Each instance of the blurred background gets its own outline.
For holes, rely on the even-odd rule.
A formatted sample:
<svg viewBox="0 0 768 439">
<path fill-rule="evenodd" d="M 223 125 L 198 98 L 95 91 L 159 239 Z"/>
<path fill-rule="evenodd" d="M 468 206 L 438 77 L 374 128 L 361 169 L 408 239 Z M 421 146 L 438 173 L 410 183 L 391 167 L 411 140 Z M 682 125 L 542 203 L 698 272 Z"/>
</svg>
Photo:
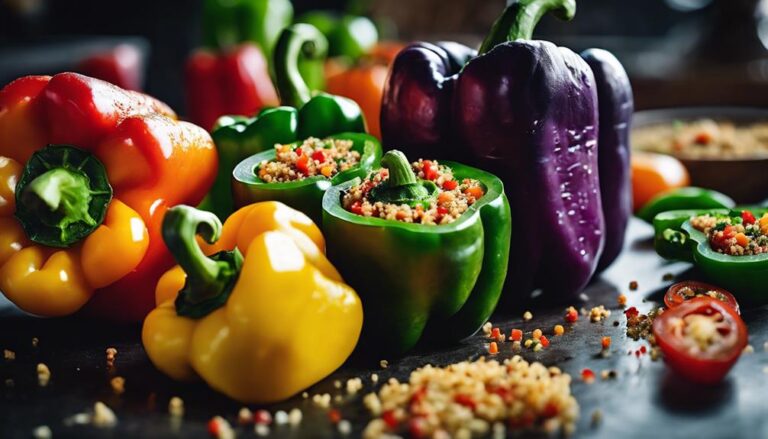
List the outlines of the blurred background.
<svg viewBox="0 0 768 439">
<path fill-rule="evenodd" d="M 768 96 L 768 20 L 768 2 L 757 0 L 591 0 L 578 2 L 578 11 L 573 22 L 563 23 L 550 16 L 544 18 L 535 35 L 578 50 L 590 47 L 603 47 L 615 53 L 627 69 L 633 85 L 638 109 L 686 105 L 720 104 L 762 106 Z M 183 71 L 186 59 L 202 42 L 203 1 L 139 0 L 119 3 L 99 0 L 0 0 L 0 84 L 26 74 L 49 74 L 65 70 L 84 70 L 83 61 L 121 47 L 123 59 L 139 60 L 141 67 L 130 79 L 135 85 L 167 102 L 184 115 Z M 449 39 L 477 45 L 505 5 L 504 0 L 412 0 L 322 1 L 294 0 L 295 17 L 310 9 L 353 10 L 373 17 L 383 39 L 404 41 Z"/>
</svg>

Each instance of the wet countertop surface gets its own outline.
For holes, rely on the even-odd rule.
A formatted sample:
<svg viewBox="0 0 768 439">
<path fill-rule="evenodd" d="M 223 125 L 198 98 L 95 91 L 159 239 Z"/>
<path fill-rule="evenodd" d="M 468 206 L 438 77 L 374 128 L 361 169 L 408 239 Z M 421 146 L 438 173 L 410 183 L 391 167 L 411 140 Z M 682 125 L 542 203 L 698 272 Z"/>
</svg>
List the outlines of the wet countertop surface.
<svg viewBox="0 0 768 439">
<path fill-rule="evenodd" d="M 574 377 L 572 389 L 582 411 L 574 437 L 581 438 L 692 438 L 768 438 L 768 354 L 763 347 L 768 340 L 768 306 L 742 309 L 755 353 L 743 355 L 726 380 L 717 386 L 705 388 L 685 382 L 666 369 L 662 361 L 653 362 L 647 354 L 639 358 L 632 353 L 643 344 L 625 337 L 625 318 L 616 301 L 620 292 L 628 297 L 628 306 L 635 306 L 643 313 L 651 309 L 669 282 L 662 279 L 665 274 L 673 274 L 679 279 L 698 277 L 686 264 L 662 262 L 651 249 L 651 227 L 637 221 L 632 223 L 626 250 L 620 259 L 585 291 L 586 301 L 572 304 L 578 307 L 604 305 L 613 312 L 604 322 L 592 323 L 584 315 L 560 337 L 551 337 L 551 346 L 539 352 L 523 349 L 523 358 L 557 366 Z M 236 426 L 237 411 L 243 406 L 208 389 L 204 384 L 180 384 L 172 381 L 153 368 L 140 345 L 140 325 L 112 327 L 102 322 L 67 319 L 37 320 L 14 311 L 8 303 L 0 300 L 0 349 L 11 349 L 16 355 L 15 361 L 0 360 L 0 438 L 31 437 L 34 427 L 47 424 L 55 437 L 208 437 L 206 425 L 209 418 L 220 414 Z M 481 334 L 452 347 L 421 348 L 401 359 L 388 358 L 389 366 L 382 370 L 378 359 L 354 356 L 338 372 L 308 390 L 308 394 L 327 393 L 343 396 L 343 401 L 331 403 L 354 426 L 350 437 L 359 437 L 369 418 L 362 404 L 362 397 L 375 388 L 370 379 L 372 372 L 379 375 L 378 387 L 392 376 L 405 381 L 412 370 L 425 364 L 442 365 L 486 355 L 487 346 Z M 273 427 L 269 437 L 341 437 L 326 411 L 299 395 L 287 402 L 267 407 L 271 412 L 299 407 L 304 417 L 299 427 Z M 513 327 L 530 331 L 540 327 L 549 336 L 554 325 L 563 322 L 563 305 L 531 309 L 534 318 L 526 323 L 521 319 L 524 308 L 499 310 L 491 321 L 508 333 Z M 97 400 L 113 408 L 119 421 L 115 427 L 103 429 L 66 422 L 75 414 L 90 411 Z M 352 397 L 334 387 L 334 381 L 362 376 L 365 388 Z M 183 398 L 186 412 L 181 421 L 168 416 L 168 402 L 173 395 Z M 47 387 L 38 386 L 36 367 L 41 362 L 50 366 L 51 380 Z M 114 395 L 109 380 L 116 375 L 125 378 L 125 394 Z M 588 366 L 599 376 L 593 384 L 585 384 L 578 376 Z M 600 338 L 605 335 L 612 337 L 609 357 L 600 356 Z M 106 367 L 106 348 L 114 347 L 118 351 L 113 368 Z M 513 355 L 510 343 L 500 344 L 499 360 Z M 600 370 L 616 370 L 617 379 L 600 380 Z M 239 427 L 237 437 L 255 437 L 252 427 Z M 636 280 L 640 288 L 631 292 L 628 284 Z M 594 412 L 600 411 L 601 422 L 593 422 Z M 36 337 L 40 341 L 35 348 L 31 340 Z"/>
</svg>

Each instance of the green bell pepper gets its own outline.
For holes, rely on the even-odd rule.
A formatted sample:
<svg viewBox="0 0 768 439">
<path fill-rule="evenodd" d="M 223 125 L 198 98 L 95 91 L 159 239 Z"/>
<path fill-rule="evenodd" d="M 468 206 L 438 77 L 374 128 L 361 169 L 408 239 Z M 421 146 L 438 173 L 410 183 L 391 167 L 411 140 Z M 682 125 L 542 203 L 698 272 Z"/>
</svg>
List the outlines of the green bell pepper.
<svg viewBox="0 0 768 439">
<path fill-rule="evenodd" d="M 733 256 L 720 253 L 713 249 L 706 234 L 693 227 L 690 222 L 691 218 L 706 214 L 721 216 L 741 217 L 741 210 L 717 209 L 708 210 L 681 210 L 664 212 L 654 217 L 654 245 L 657 253 L 664 258 L 692 262 L 701 273 L 711 282 L 722 287 L 747 300 L 764 303 L 768 300 L 765 288 L 765 279 L 768 279 L 768 254 Z M 746 208 L 758 218 L 768 210 L 764 208 L 754 209 Z"/>
<path fill-rule="evenodd" d="M 271 54 L 280 32 L 291 23 L 293 16 L 293 7 L 290 0 L 205 0 L 203 8 L 203 34 L 204 42 L 207 46 L 221 48 L 234 45 L 246 41 L 250 41 L 259 45 L 267 59 L 271 60 Z"/>
<path fill-rule="evenodd" d="M 495 309 L 506 277 L 511 233 L 511 211 L 501 180 L 490 173 L 454 162 L 440 162 L 452 169 L 456 180 L 467 178 L 479 180 L 485 192 L 462 216 L 452 223 L 441 225 L 416 224 L 359 215 L 345 210 L 341 203 L 344 191 L 362 182 L 356 179 L 328 189 L 323 198 L 323 225 L 328 255 L 349 285 L 353 286 L 363 300 L 365 313 L 364 336 L 379 353 L 400 354 L 410 349 L 421 339 L 449 342 L 460 340 L 475 333 Z M 405 156 L 389 151 L 382 160 L 382 165 L 388 169 L 390 176 L 377 199 L 389 199 L 408 204 L 422 203 L 435 194 L 431 185 L 417 180 Z"/>
<path fill-rule="evenodd" d="M 298 61 L 301 56 L 324 59 L 327 48 L 327 42 L 321 33 L 310 25 L 294 25 L 284 30 L 275 49 L 277 84 L 283 106 L 265 109 L 254 117 L 224 116 L 217 121 L 211 133 L 219 154 L 219 171 L 210 193 L 199 207 L 212 212 L 224 220 L 233 212 L 234 206 L 231 190 L 233 170 L 239 162 L 254 154 L 273 148 L 275 144 L 289 144 L 311 137 L 325 138 L 333 134 L 345 132 L 366 133 L 366 127 L 361 108 L 351 99 L 319 92 L 312 93 L 299 72 Z"/>
<path fill-rule="evenodd" d="M 327 38 L 329 42 L 329 55 L 333 57 L 340 56 L 348 57 L 353 61 L 368 53 L 378 41 L 379 37 L 376 26 L 368 17 L 352 15 L 344 15 L 340 16 L 328 11 L 311 11 L 296 19 L 297 23 L 311 24 L 320 30 Z"/>
<path fill-rule="evenodd" d="M 355 166 L 339 173 L 329 179 L 321 175 L 314 176 L 290 182 L 266 183 L 258 177 L 258 166 L 263 161 L 275 160 L 276 152 L 274 148 L 251 156 L 238 164 L 233 173 L 233 183 L 232 187 L 235 205 L 239 207 L 256 202 L 273 200 L 281 202 L 306 214 L 319 226 L 322 222 L 322 201 L 325 191 L 332 186 L 337 185 L 352 179 L 365 177 L 373 167 L 378 166 L 382 153 L 381 145 L 377 139 L 371 135 L 359 133 L 339 133 L 325 138 L 351 140 L 353 144 L 352 149 L 361 154 L 360 162 Z M 300 146 L 302 142 L 298 141 L 290 146 L 294 149 Z"/>
<path fill-rule="evenodd" d="M 655 196 L 644 206 L 637 212 L 636 216 L 650 224 L 659 213 L 672 210 L 695 209 L 717 209 L 722 208 L 729 209 L 734 207 L 735 203 L 731 198 L 724 194 L 713 190 L 696 187 L 683 187 L 669 190 Z"/>
</svg>

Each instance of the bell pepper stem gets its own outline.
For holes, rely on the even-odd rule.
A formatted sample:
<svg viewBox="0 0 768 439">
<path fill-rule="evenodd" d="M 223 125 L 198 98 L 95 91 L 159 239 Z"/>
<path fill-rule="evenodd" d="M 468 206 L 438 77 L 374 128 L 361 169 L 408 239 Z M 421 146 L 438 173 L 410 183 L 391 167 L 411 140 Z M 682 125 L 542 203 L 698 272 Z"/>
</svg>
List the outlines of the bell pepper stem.
<svg viewBox="0 0 768 439">
<path fill-rule="evenodd" d="M 533 31 L 539 21 L 546 13 L 551 11 L 554 15 L 563 20 L 568 21 L 574 17 L 576 10 L 575 0 L 514 0 L 505 9 L 501 16 L 495 21 L 490 32 L 481 45 L 478 54 L 484 54 L 500 43 L 520 39 L 531 40 Z"/>
<path fill-rule="evenodd" d="M 35 204 L 52 212 L 59 212 L 62 216 L 59 225 L 63 230 L 70 224 L 81 221 L 90 226 L 98 224 L 89 213 L 89 208 L 91 197 L 91 192 L 87 178 L 84 174 L 64 168 L 54 168 L 42 174 L 29 183 L 23 195 L 28 200 L 33 197 L 41 202 Z"/>
<path fill-rule="evenodd" d="M 276 87 L 282 105 L 300 108 L 312 98 L 312 92 L 301 75 L 298 64 L 301 57 L 309 59 L 326 59 L 328 48 L 328 41 L 320 31 L 312 25 L 299 23 L 288 27 L 281 33 L 274 50 L 274 66 Z"/>
<path fill-rule="evenodd" d="M 230 285 L 232 278 L 238 275 L 239 267 L 226 261 L 212 259 L 206 256 L 198 244 L 196 238 L 198 234 L 208 243 L 215 243 L 221 234 L 222 224 L 215 214 L 184 205 L 180 205 L 172 208 L 167 211 L 163 220 L 162 229 L 163 238 L 170 251 L 187 276 L 187 280 L 184 287 L 184 301 L 191 305 L 203 302 L 219 295 Z"/>
<path fill-rule="evenodd" d="M 430 181 L 419 181 L 414 173 L 408 160 L 402 152 L 397 150 L 391 150 L 384 154 L 381 161 L 381 166 L 389 170 L 389 176 L 385 183 L 383 183 L 373 189 L 370 194 L 370 198 L 374 201 L 379 201 L 385 203 L 414 205 L 425 203 L 433 196 L 437 189 L 435 184 Z"/>
</svg>

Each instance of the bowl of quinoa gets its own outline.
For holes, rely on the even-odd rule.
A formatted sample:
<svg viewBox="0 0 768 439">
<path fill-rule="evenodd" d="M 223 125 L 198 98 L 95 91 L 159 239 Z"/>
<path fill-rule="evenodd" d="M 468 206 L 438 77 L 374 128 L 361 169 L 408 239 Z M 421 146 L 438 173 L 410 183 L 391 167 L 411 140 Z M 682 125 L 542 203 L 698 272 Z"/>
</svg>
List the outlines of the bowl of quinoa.
<svg viewBox="0 0 768 439">
<path fill-rule="evenodd" d="M 233 194 L 236 206 L 240 207 L 249 204 L 262 201 L 279 201 L 305 213 L 317 223 L 321 222 L 321 203 L 324 192 L 330 187 L 352 179 L 365 177 L 379 162 L 382 154 L 380 144 L 376 138 L 362 133 L 341 133 L 324 139 L 312 138 L 289 144 L 277 144 L 272 149 L 258 153 L 240 162 L 233 171 Z"/>
<path fill-rule="evenodd" d="M 371 195 L 379 186 L 388 184 L 389 172 L 386 168 L 374 171 L 358 184 L 349 187 L 342 195 L 342 206 L 348 211 L 357 215 L 416 224 L 441 225 L 453 223 L 484 195 L 486 190 L 478 179 L 456 177 L 451 167 L 434 160 L 421 159 L 410 164 L 417 178 L 433 183 L 434 196 L 428 200 L 412 204 L 402 203 L 388 203 L 372 199 Z"/>
</svg>

